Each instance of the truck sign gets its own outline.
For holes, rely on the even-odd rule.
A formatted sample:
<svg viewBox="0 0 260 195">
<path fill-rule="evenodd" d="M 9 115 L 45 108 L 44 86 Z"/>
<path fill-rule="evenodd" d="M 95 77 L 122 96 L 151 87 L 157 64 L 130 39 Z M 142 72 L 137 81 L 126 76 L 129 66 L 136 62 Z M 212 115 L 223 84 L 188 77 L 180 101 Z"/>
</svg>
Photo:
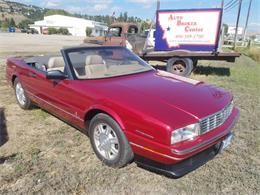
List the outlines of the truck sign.
<svg viewBox="0 0 260 195">
<path fill-rule="evenodd" d="M 157 10 L 156 29 L 155 50 L 159 51 L 172 50 L 179 50 L 202 51 L 216 51 L 218 46 L 219 28 L 220 28 L 222 13 L 222 9 L 218 8 L 212 9 L 203 9 L 181 10 Z"/>
</svg>

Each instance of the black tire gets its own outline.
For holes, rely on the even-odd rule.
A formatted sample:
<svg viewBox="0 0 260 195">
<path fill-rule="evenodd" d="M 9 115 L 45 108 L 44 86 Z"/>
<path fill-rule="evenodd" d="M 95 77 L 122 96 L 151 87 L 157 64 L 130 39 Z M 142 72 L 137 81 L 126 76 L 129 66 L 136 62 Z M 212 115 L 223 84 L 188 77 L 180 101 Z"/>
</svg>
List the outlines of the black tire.
<svg viewBox="0 0 260 195">
<path fill-rule="evenodd" d="M 120 168 L 126 165 L 132 161 L 134 156 L 133 152 L 129 143 L 127 139 L 122 130 L 115 120 L 106 114 L 101 113 L 99 114 L 98 114 L 91 120 L 89 128 L 89 135 L 92 147 L 95 153 L 100 160 L 106 165 L 110 167 L 119 168 Z M 102 124 L 110 126 L 117 137 L 118 139 L 118 152 L 114 159 L 109 159 L 105 158 L 97 148 L 94 138 L 94 133 L 98 127 L 98 125 L 104 125 Z M 110 143 L 110 147 L 112 147 L 111 145 Z"/>
<path fill-rule="evenodd" d="M 191 73 L 193 69 L 193 61 L 191 59 L 187 58 L 172 58 L 167 61 L 167 71 L 172 73 L 178 75 L 186 77 L 188 77 Z"/>
<path fill-rule="evenodd" d="M 27 110 L 31 108 L 32 107 L 32 103 L 30 99 L 28 97 L 25 90 L 24 89 L 18 78 L 16 78 L 14 82 L 14 90 L 16 99 L 19 106 L 23 109 Z M 17 87 L 19 84 L 22 88 L 24 92 L 24 103 L 22 104 L 19 100 L 17 94 Z"/>
</svg>

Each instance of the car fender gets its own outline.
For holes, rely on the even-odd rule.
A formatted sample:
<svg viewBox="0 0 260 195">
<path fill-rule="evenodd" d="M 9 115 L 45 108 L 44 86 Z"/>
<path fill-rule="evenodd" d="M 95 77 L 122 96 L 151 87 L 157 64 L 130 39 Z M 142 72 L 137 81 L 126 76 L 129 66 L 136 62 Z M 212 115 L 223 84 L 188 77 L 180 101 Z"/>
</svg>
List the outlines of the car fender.
<svg viewBox="0 0 260 195">
<path fill-rule="evenodd" d="M 92 106 L 86 110 L 85 115 L 86 116 L 88 112 L 90 112 L 92 110 L 100 110 L 109 115 L 117 122 L 123 131 L 126 129 L 124 124 L 120 116 L 112 109 L 106 106 L 102 105 L 94 105 Z"/>
</svg>

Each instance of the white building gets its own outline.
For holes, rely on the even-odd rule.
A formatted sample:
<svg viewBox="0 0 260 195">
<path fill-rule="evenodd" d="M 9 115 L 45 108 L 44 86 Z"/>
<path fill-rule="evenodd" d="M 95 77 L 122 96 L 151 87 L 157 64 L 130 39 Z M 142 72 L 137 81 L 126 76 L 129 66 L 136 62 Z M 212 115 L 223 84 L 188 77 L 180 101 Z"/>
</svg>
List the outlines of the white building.
<svg viewBox="0 0 260 195">
<path fill-rule="evenodd" d="M 55 29 L 63 28 L 67 28 L 70 34 L 74 36 L 86 36 L 86 28 L 88 27 L 92 29 L 92 36 L 103 36 L 107 30 L 109 28 L 104 23 L 88 20 L 80 18 L 73 17 L 61 15 L 50 15 L 52 16 L 48 16 L 44 17 L 44 20 L 36 21 L 34 24 L 30 25 L 30 28 L 33 28 L 37 30 L 40 34 L 44 34 L 45 29 L 52 28 L 57 28 Z"/>
<path fill-rule="evenodd" d="M 228 28 L 228 32 L 226 32 L 230 35 L 235 35 L 236 29 L 236 27 L 230 26 Z M 237 33 L 238 35 L 242 35 L 243 31 L 243 28 L 242 27 L 238 27 L 237 29 Z"/>
</svg>

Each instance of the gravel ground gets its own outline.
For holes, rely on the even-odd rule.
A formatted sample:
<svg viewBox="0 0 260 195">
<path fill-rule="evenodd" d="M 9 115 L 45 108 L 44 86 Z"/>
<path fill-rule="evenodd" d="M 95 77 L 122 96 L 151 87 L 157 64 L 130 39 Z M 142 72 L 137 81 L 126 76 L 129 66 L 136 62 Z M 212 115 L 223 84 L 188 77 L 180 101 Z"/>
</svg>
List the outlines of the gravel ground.
<svg viewBox="0 0 260 195">
<path fill-rule="evenodd" d="M 97 159 L 92 150 L 88 138 L 78 131 L 42 110 L 37 108 L 27 111 L 20 109 L 16 103 L 13 91 L 7 84 L 5 80 L 5 66 L 6 58 L 17 55 L 31 55 L 43 53 L 58 52 L 61 47 L 66 46 L 79 45 L 82 41 L 83 37 L 29 35 L 25 34 L 4 34 L 0 33 L 0 107 L 4 107 L 10 140 L 7 144 L 0 148 L 0 194 L 251 194 L 260 194 L 260 188 L 260 99 L 260 65 L 245 56 L 240 57 L 235 64 L 220 62 L 199 62 L 199 65 L 192 78 L 223 87 L 233 92 L 235 104 L 240 108 L 241 114 L 240 119 L 234 129 L 236 136 L 232 146 L 222 154 L 193 172 L 177 180 L 167 178 L 140 168 L 133 163 L 124 168 L 118 169 L 108 168 Z"/>
</svg>

